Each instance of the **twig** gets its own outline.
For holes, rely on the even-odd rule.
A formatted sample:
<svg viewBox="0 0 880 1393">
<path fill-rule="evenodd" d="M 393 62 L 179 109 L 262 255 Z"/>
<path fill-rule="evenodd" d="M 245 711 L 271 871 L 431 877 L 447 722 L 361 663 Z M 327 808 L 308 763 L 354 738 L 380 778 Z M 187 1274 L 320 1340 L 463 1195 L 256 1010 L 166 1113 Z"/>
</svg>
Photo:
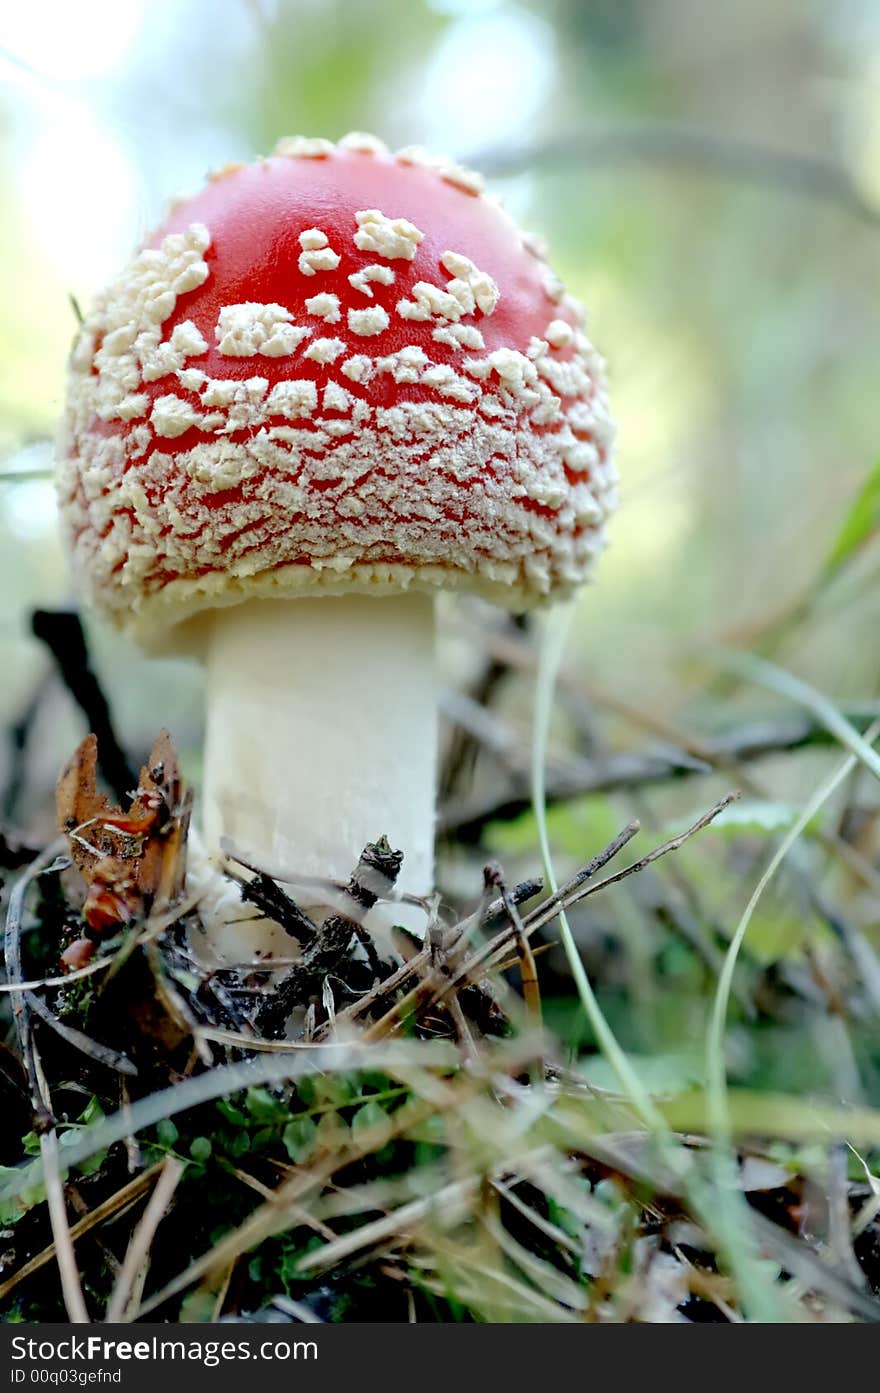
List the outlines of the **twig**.
<svg viewBox="0 0 880 1393">
<path fill-rule="evenodd" d="M 508 890 L 499 866 L 493 865 L 486 869 L 487 879 L 499 889 L 512 931 L 519 959 L 523 998 L 535 1029 L 541 1029 L 542 1013 L 540 990 L 534 954 L 528 942 L 520 913 Z"/>
<path fill-rule="evenodd" d="M 595 856 L 588 862 L 568 881 L 564 883 L 556 893 L 548 898 L 534 913 L 548 908 L 555 902 L 563 904 L 572 893 L 585 883 L 589 881 L 623 849 L 641 830 L 641 823 L 636 819 L 628 824 Z"/>
<path fill-rule="evenodd" d="M 812 153 L 778 149 L 696 128 L 665 123 L 635 123 L 630 125 L 580 131 L 531 145 L 482 151 L 469 157 L 476 167 L 493 176 L 568 164 L 609 165 L 616 170 L 627 163 L 663 163 L 693 169 L 708 175 L 745 181 L 833 203 L 873 226 L 880 220 L 877 208 L 866 199 L 844 164 Z"/>
<path fill-rule="evenodd" d="M 185 1162 L 170 1155 L 165 1161 L 152 1194 L 138 1225 L 131 1238 L 120 1273 L 106 1310 L 105 1319 L 106 1323 L 117 1323 L 135 1318 L 127 1309 L 130 1295 L 138 1274 L 146 1259 L 152 1241 L 159 1224 L 164 1216 L 186 1167 Z"/>
<path fill-rule="evenodd" d="M 8 981 L 13 987 L 22 981 L 20 940 L 25 900 L 30 884 L 38 877 L 52 868 L 67 842 L 61 838 L 48 846 L 19 877 L 12 889 L 7 909 L 4 943 L 5 964 Z M 50 1123 L 51 1115 L 44 1105 L 36 1064 L 31 1028 L 30 1007 L 27 993 L 16 991 L 13 995 L 13 1015 L 22 1058 L 28 1077 L 37 1130 Z"/>
<path fill-rule="evenodd" d="M 798 715 L 773 721 L 754 722 L 724 734 L 699 739 L 699 757 L 664 746 L 662 752 L 645 751 L 612 753 L 595 760 L 581 760 L 569 770 L 549 777 L 547 788 L 547 806 L 592 794 L 634 788 L 715 773 L 719 769 L 754 762 L 764 758 L 809 747 L 837 744 L 833 736 L 812 717 Z M 487 822 L 513 820 L 532 806 L 525 776 L 514 781 L 505 793 L 450 805 L 441 811 L 439 826 L 443 836 L 471 843 L 478 841 Z M 853 724 L 863 732 L 880 712 L 877 703 L 843 709 Z"/>
<path fill-rule="evenodd" d="M 555 918 L 560 909 L 565 909 L 589 895 L 595 894 L 641 871 L 659 859 L 677 850 L 689 839 L 707 826 L 723 811 L 734 802 L 740 799 L 741 795 L 739 791 L 731 791 L 681 833 L 665 842 L 641 858 L 598 882 L 580 885 L 561 898 L 560 903 L 550 918 Z M 541 926 L 546 922 L 538 909 L 529 919 L 530 932 L 534 926 L 531 921 L 541 917 Z"/>
<path fill-rule="evenodd" d="M 38 680 L 18 716 L 9 728 L 10 766 L 2 799 L 2 815 L 6 820 L 13 820 L 25 782 L 27 747 L 34 724 L 53 681 L 51 669 L 47 669 Z"/>
<path fill-rule="evenodd" d="M 344 893 L 348 912 L 329 914 L 312 941 L 305 946 L 301 960 L 279 984 L 274 993 L 268 997 L 258 1013 L 257 1024 L 261 1032 L 272 1035 L 280 1034 L 293 1008 L 304 1001 L 307 996 L 336 966 L 355 934 L 363 944 L 362 917 L 393 889 L 403 860 L 402 852 L 392 849 L 385 837 L 365 847 Z M 370 962 L 375 974 L 378 960 L 375 956 Z"/>
<path fill-rule="evenodd" d="M 251 880 L 232 871 L 232 876 L 240 885 L 242 899 L 257 906 L 266 917 L 278 923 L 286 932 L 303 946 L 313 941 L 317 933 L 317 926 L 307 913 L 289 896 L 283 891 L 276 881 L 263 872 L 257 872 Z"/>
<path fill-rule="evenodd" d="M 32 616 L 32 629 L 35 636 L 46 644 L 52 654 L 64 683 L 85 715 L 88 726 L 97 738 L 101 771 L 119 801 L 124 802 L 138 783 L 137 775 L 130 765 L 115 732 L 107 699 L 92 668 L 84 631 L 76 611 L 58 611 L 36 610 Z"/>
<path fill-rule="evenodd" d="M 150 1186 L 162 1163 L 160 1162 L 134 1179 L 93 1209 L 69 1229 L 71 1241 L 75 1242 L 94 1227 L 115 1216 L 123 1214 Z M 0 1286 L 0 1300 L 4 1299 L 21 1283 L 52 1260 L 55 1254 L 55 1246 L 53 1242 L 30 1259 Z"/>
<path fill-rule="evenodd" d="M 734 792 L 727 795 L 683 832 L 615 874 L 595 883 L 587 876 L 588 866 L 573 879 L 576 884 L 567 893 L 555 896 L 536 908 L 523 922 L 527 939 L 554 920 L 560 912 L 582 899 L 643 870 L 648 865 L 680 847 L 684 842 L 708 825 L 719 813 L 740 795 Z M 379 1021 L 366 1032 L 366 1039 L 380 1038 L 398 1025 L 411 1011 L 412 1002 L 430 985 L 433 992 L 432 1001 L 437 1000 L 465 980 L 473 980 L 501 961 L 511 942 L 513 931 L 510 925 L 500 931 L 492 940 L 459 965 L 452 977 L 441 980 L 437 977 L 424 983 L 399 1002 Z M 638 831 L 637 824 L 629 824 L 594 861 L 604 865 Z"/>
</svg>

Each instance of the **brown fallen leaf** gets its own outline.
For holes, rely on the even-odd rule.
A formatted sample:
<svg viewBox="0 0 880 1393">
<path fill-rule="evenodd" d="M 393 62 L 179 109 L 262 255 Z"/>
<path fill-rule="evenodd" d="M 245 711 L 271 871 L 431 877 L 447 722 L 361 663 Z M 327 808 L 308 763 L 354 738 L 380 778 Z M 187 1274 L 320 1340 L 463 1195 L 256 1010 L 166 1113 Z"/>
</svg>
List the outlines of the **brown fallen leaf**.
<svg viewBox="0 0 880 1393">
<path fill-rule="evenodd" d="M 67 836 L 71 858 L 88 886 L 82 914 L 91 931 L 100 936 L 145 915 L 155 904 L 171 902 L 182 890 L 185 863 L 184 854 L 190 811 L 190 797 L 183 784 L 176 752 L 168 731 L 160 731 L 127 810 L 117 807 L 97 788 L 97 743 L 95 735 L 87 735 L 60 775 L 56 790 L 56 814 L 59 831 Z"/>
</svg>

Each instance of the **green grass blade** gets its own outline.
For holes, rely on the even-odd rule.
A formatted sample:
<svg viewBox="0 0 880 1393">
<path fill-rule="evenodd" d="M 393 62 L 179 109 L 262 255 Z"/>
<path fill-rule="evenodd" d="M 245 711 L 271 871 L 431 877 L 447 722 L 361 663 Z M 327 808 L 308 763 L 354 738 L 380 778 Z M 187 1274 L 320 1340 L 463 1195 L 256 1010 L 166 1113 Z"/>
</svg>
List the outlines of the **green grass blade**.
<svg viewBox="0 0 880 1393">
<path fill-rule="evenodd" d="M 628 1100 L 654 1139 L 661 1159 L 678 1176 L 694 1210 L 712 1234 L 738 1286 L 745 1312 L 753 1318 L 777 1323 L 785 1318 L 773 1281 L 761 1263 L 751 1223 L 749 1208 L 737 1187 L 729 1185 L 729 1170 L 724 1173 L 722 1192 L 707 1183 L 697 1172 L 691 1156 L 678 1142 L 606 1020 L 583 965 L 566 915 L 560 913 L 558 921 L 561 940 L 582 1005 L 601 1049 L 615 1073 Z M 557 678 L 573 612 L 569 605 L 543 628 L 539 652 L 531 756 L 531 793 L 545 875 L 551 894 L 558 889 L 547 830 L 545 770 L 548 734 Z"/>
<path fill-rule="evenodd" d="M 764 687 L 809 710 L 819 722 L 876 777 L 880 780 L 880 756 L 870 743 L 840 711 L 831 700 L 808 683 L 768 660 L 732 649 L 711 649 L 708 654 L 711 661 L 720 669 L 733 672 Z"/>
<path fill-rule="evenodd" d="M 540 646 L 532 737 L 531 792 L 545 877 L 551 894 L 558 891 L 558 883 L 553 866 L 547 827 L 545 773 L 547 741 L 558 672 L 573 613 L 572 607 L 568 606 L 544 628 Z M 610 1027 L 599 1005 L 578 951 L 566 913 L 561 912 L 558 917 L 560 936 L 581 1002 L 599 1045 L 614 1071 L 623 1091 L 648 1129 L 659 1133 L 666 1130 L 664 1121 Z"/>
<path fill-rule="evenodd" d="M 874 464 L 858 492 L 840 528 L 826 560 L 823 570 L 823 579 L 829 580 L 880 531 L 880 458 Z"/>
</svg>

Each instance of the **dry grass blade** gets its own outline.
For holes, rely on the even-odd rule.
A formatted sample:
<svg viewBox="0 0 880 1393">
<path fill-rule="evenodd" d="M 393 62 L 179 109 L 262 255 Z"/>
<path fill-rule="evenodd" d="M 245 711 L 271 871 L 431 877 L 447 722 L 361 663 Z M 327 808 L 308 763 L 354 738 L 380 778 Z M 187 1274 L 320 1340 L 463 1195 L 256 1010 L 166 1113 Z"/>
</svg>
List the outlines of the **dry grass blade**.
<svg viewBox="0 0 880 1393">
<path fill-rule="evenodd" d="M 86 1308 L 69 1225 L 63 1180 L 59 1159 L 57 1134 L 52 1124 L 45 1127 L 40 1136 L 40 1148 L 46 1197 L 64 1303 L 70 1323 L 89 1323 L 89 1316 Z M 36 1047 L 31 1040 L 36 1090 L 34 1102 L 39 1105 L 43 1116 L 51 1118 L 52 1112 L 50 1095 Z"/>
<path fill-rule="evenodd" d="M 145 1171 L 103 1202 L 99 1204 L 70 1228 L 70 1238 L 74 1243 L 97 1226 L 112 1218 L 120 1216 L 129 1208 L 135 1204 L 150 1187 L 161 1166 L 160 1163 Z M 51 1261 L 55 1255 L 55 1246 L 53 1242 L 31 1258 L 0 1286 L 0 1300 L 11 1294 L 17 1286 Z"/>
<path fill-rule="evenodd" d="M 260 1053 L 291 1054 L 319 1051 L 327 1048 L 327 1042 L 318 1040 L 302 1041 L 272 1040 L 241 1034 L 231 1030 L 215 1027 L 199 1026 L 195 1032 L 204 1040 L 211 1041 L 231 1047 Z"/>
<path fill-rule="evenodd" d="M 172 1297 L 185 1290 L 207 1273 L 221 1270 L 228 1264 L 266 1239 L 282 1232 L 299 1218 L 301 1201 L 308 1194 L 323 1187 L 334 1173 L 371 1152 L 372 1139 L 359 1146 L 353 1145 L 332 1154 L 322 1154 L 312 1160 L 307 1170 L 298 1171 L 274 1191 L 270 1200 L 260 1207 L 243 1223 L 142 1304 L 140 1314 L 145 1315 L 159 1307 Z M 391 1131 L 395 1136 L 423 1122 L 434 1113 L 434 1103 L 422 1103 L 409 1109 L 400 1109 L 407 1115 L 399 1117 Z"/>
<path fill-rule="evenodd" d="M 484 1059 L 482 1070 L 461 1077 L 452 1088 L 425 1070 L 424 1045 L 407 1060 L 400 1054 L 393 1065 L 384 1059 L 381 1067 L 422 1094 L 406 1101 L 381 1129 L 367 1129 L 362 1136 L 335 1150 L 322 1152 L 311 1159 L 307 1168 L 299 1169 L 273 1192 L 272 1197 L 245 1220 L 141 1306 L 140 1315 L 148 1314 L 210 1272 L 225 1270 L 225 1266 L 267 1238 L 283 1232 L 299 1219 L 302 1203 L 307 1196 L 321 1191 L 337 1172 L 372 1154 L 377 1146 L 406 1135 L 440 1113 L 453 1111 L 485 1088 L 488 1077 L 496 1071 L 500 1074 L 519 1069 L 534 1055 L 534 1041 L 511 1041 L 511 1048 L 497 1048 L 492 1059 Z M 390 1047 L 384 1046 L 371 1053 L 371 1068 Z"/>
<path fill-rule="evenodd" d="M 71 1323 L 89 1323 L 90 1319 L 84 1300 L 67 1214 L 63 1183 L 59 1162 L 57 1136 L 53 1128 L 41 1135 L 40 1147 L 47 1201 L 54 1242 L 54 1254 L 58 1268 L 67 1315 Z"/>
<path fill-rule="evenodd" d="M 433 1214 L 441 1216 L 444 1224 L 455 1224 L 468 1212 L 467 1201 L 477 1193 L 482 1182 L 481 1175 L 474 1175 L 451 1183 L 429 1196 L 415 1200 L 387 1215 L 363 1225 L 351 1233 L 335 1238 L 330 1242 L 306 1255 L 299 1263 L 299 1271 L 325 1270 L 353 1254 L 378 1247 L 390 1240 L 405 1240 L 415 1227 Z"/>
<path fill-rule="evenodd" d="M 168 1157 L 163 1165 L 152 1194 L 142 1217 L 131 1238 L 117 1282 L 107 1307 L 105 1319 L 108 1323 L 117 1323 L 136 1318 L 129 1308 L 133 1288 L 139 1273 L 147 1261 L 150 1247 L 155 1233 L 169 1206 L 185 1169 L 185 1163 L 175 1157 Z"/>
</svg>

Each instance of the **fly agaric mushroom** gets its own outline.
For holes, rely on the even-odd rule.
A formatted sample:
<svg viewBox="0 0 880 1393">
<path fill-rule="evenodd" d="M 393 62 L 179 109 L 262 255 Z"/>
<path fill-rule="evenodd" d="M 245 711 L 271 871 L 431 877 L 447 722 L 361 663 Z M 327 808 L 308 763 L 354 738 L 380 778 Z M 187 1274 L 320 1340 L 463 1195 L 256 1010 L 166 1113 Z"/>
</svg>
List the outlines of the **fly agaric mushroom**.
<svg viewBox="0 0 880 1393">
<path fill-rule="evenodd" d="M 146 645 L 188 642 L 203 649 L 207 670 L 207 725 L 201 820 L 209 851 L 228 838 L 259 862 L 293 867 L 304 875 L 347 879 L 363 846 L 383 832 L 406 854 L 399 889 L 423 896 L 432 887 L 436 737 L 433 660 L 434 598 L 438 591 L 467 591 L 518 611 L 568 594 L 590 574 L 614 500 L 614 474 L 602 362 L 583 334 L 581 311 L 549 269 L 540 244 L 521 233 L 475 175 L 415 148 L 391 154 L 374 138 L 354 134 L 340 141 L 285 139 L 269 159 L 223 168 L 197 195 L 178 202 L 143 251 L 97 300 L 72 349 L 58 492 L 77 571 L 93 605 Z M 250 924 L 238 952 L 255 942 Z"/>
</svg>

